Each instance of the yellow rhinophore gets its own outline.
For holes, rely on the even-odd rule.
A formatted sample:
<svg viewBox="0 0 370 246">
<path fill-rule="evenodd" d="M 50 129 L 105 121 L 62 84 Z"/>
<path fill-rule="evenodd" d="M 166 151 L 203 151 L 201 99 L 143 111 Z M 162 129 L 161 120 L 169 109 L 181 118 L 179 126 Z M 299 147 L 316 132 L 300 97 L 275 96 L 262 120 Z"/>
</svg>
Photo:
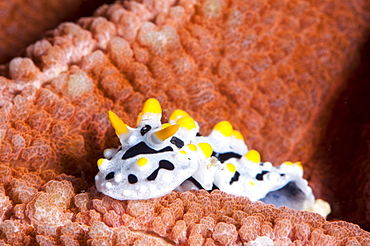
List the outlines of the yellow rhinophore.
<svg viewBox="0 0 370 246">
<path fill-rule="evenodd" d="M 196 124 L 193 118 L 192 118 L 188 116 L 183 116 L 185 117 L 180 118 L 176 123 L 182 127 L 189 129 L 187 130 L 191 130 L 195 128 L 196 128 Z"/>
<path fill-rule="evenodd" d="M 155 136 L 162 141 L 163 141 L 172 136 L 178 131 L 179 127 L 179 125 L 169 125 L 169 126 L 159 131 L 155 132 Z"/>
<path fill-rule="evenodd" d="M 149 113 L 162 114 L 162 110 L 160 104 L 158 100 L 153 98 L 150 98 L 146 100 L 143 107 L 142 114 Z"/>
<path fill-rule="evenodd" d="M 127 126 L 114 112 L 110 111 L 108 111 L 109 118 L 111 123 L 115 130 L 117 136 L 120 136 L 122 134 L 128 134 L 129 132 L 129 130 Z"/>
<path fill-rule="evenodd" d="M 206 157 L 207 158 L 208 158 L 212 155 L 213 151 L 213 150 L 210 144 L 206 143 L 199 143 L 198 145 L 203 152 Z"/>
<path fill-rule="evenodd" d="M 168 123 L 165 123 L 161 125 L 161 129 L 167 128 L 168 127 L 172 125 Z"/>
<path fill-rule="evenodd" d="M 230 172 L 235 173 L 236 172 L 236 168 L 233 164 L 229 163 L 228 164 L 227 162 L 226 167 Z"/>
<path fill-rule="evenodd" d="M 148 159 L 144 157 L 142 157 L 137 160 L 137 165 L 141 167 L 147 164 L 148 163 Z"/>
<path fill-rule="evenodd" d="M 258 164 L 262 161 L 261 160 L 260 153 L 258 151 L 254 150 L 249 150 L 251 151 L 248 151 L 245 155 L 246 158 L 251 161 Z"/>
<path fill-rule="evenodd" d="M 186 117 L 189 116 L 188 113 L 187 113 L 183 110 L 179 109 L 175 109 L 177 110 L 174 110 L 170 116 L 169 120 L 172 121 L 174 121 L 182 117 Z"/>
<path fill-rule="evenodd" d="M 299 168 L 303 170 L 303 165 L 302 167 L 301 161 L 300 161 L 293 163 L 299 167 Z"/>
<path fill-rule="evenodd" d="M 226 137 L 231 137 L 231 136 L 233 132 L 233 128 L 231 124 L 227 121 L 222 121 L 218 123 L 214 126 L 214 128 L 213 129 L 218 131 Z"/>
</svg>

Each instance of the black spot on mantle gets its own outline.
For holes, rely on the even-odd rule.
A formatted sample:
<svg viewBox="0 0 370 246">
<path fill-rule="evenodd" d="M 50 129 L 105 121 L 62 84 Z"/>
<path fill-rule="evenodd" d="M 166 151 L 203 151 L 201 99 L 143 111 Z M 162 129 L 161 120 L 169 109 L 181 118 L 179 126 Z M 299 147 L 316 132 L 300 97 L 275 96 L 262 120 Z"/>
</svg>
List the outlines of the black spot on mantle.
<svg viewBox="0 0 370 246">
<path fill-rule="evenodd" d="M 241 157 L 241 155 L 234 152 L 230 152 L 220 153 L 213 152 L 212 155 L 213 156 L 214 156 L 222 163 L 223 163 L 227 160 L 231 158 L 235 158 L 240 159 Z"/>
<path fill-rule="evenodd" d="M 168 146 L 162 149 L 158 150 L 158 151 L 151 148 L 144 142 L 141 142 L 127 150 L 123 156 L 122 157 L 123 160 L 125 160 L 140 154 L 152 154 L 170 151 L 173 151 L 172 147 Z"/>
<path fill-rule="evenodd" d="M 149 181 L 152 181 L 156 179 L 157 176 L 159 171 L 161 168 L 172 171 L 175 168 L 173 164 L 170 162 L 166 160 L 161 160 L 159 163 L 159 167 L 151 174 L 147 177 L 148 182 Z"/>
</svg>

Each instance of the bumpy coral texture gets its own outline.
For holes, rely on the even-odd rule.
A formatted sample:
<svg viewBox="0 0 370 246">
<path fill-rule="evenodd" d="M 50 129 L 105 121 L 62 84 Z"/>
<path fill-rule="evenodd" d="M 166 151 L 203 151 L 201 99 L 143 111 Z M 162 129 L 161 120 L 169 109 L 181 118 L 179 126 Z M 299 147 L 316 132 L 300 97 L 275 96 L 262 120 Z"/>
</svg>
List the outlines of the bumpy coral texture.
<svg viewBox="0 0 370 246">
<path fill-rule="evenodd" d="M 118 201 L 98 193 L 93 188 L 84 193 L 75 194 L 73 187 L 78 180 L 70 176 L 60 175 L 45 183 L 38 179 L 31 173 L 25 173 L 2 166 L 0 171 L 16 178 L 5 180 L 3 185 L 11 187 L 11 196 L 20 199 L 14 201 L 18 204 L 12 208 L 7 196 L 2 191 L 1 198 L 2 207 L 9 219 L 2 219 L 0 226 L 2 233 L 0 244 L 5 242 L 9 245 L 67 245 L 224 245 L 237 245 L 243 242 L 251 242 L 261 237 L 268 237 L 277 245 L 306 245 L 368 245 L 370 241 L 370 233 L 366 232 L 356 225 L 345 222 L 328 222 L 318 214 L 291 210 L 285 207 L 279 208 L 259 202 L 252 204 L 248 198 L 229 195 L 220 191 L 214 191 L 210 193 L 204 190 L 189 192 L 173 192 L 163 197 L 144 201 Z M 33 188 L 24 193 L 19 187 L 21 183 Z M 53 178 L 52 173 L 42 173 L 49 178 Z"/>
<path fill-rule="evenodd" d="M 61 21 L 72 19 L 79 15 L 88 15 L 92 13 L 92 8 L 105 2 L 111 2 L 113 1 L 93 0 L 36 0 L 32 1 L 22 0 L 13 0 L 9 1 L 0 1 L 0 63 L 8 62 L 10 59 L 17 55 L 30 44 L 38 40 L 45 31 L 56 27 Z"/>
<path fill-rule="evenodd" d="M 75 1 L 71 0 L 65 1 L 60 1 L 56 0 L 50 1 L 45 1 L 39 0 L 33 1 L 14 0 L 10 1 L 0 1 L 0 8 L 1 9 L 0 16 L 0 63 L 4 63 L 16 55 L 19 55 L 19 51 L 33 42 L 37 41 L 45 30 L 53 28 L 70 13 L 76 11 L 82 1 Z"/>
<path fill-rule="evenodd" d="M 318 196 L 336 205 L 334 193 L 350 194 L 355 187 L 346 182 L 357 176 L 355 169 L 361 165 L 356 162 L 348 169 L 353 172 L 334 174 L 332 170 L 349 164 L 342 162 L 330 162 L 317 156 L 314 163 L 309 161 L 319 144 L 323 133 L 317 124 L 331 118 L 323 113 L 326 106 L 333 103 L 355 65 L 369 26 L 368 4 L 364 1 L 229 1 L 214 0 L 196 1 L 170 1 L 126 2 L 102 6 L 93 17 L 82 18 L 76 23 L 63 23 L 47 37 L 28 47 L 25 57 L 14 58 L 3 70 L 5 77 L 0 77 L 0 209 L 0 240 L 9 244 L 62 244 L 75 245 L 88 242 L 94 245 L 108 243 L 165 244 L 202 243 L 209 245 L 260 240 L 266 235 L 279 246 L 299 239 L 298 245 L 311 240 L 316 245 L 369 243 L 369 234 L 346 222 L 326 222 L 316 215 L 259 204 L 251 205 L 246 198 L 236 198 L 217 191 L 209 195 L 204 192 L 173 193 L 163 198 L 146 201 L 119 202 L 97 193 L 93 185 L 93 177 L 97 172 L 96 163 L 104 148 L 118 146 L 118 141 L 107 117 L 107 110 L 114 110 L 128 125 L 133 125 L 145 99 L 155 97 L 162 103 L 165 118 L 175 108 L 184 109 L 200 123 L 205 135 L 219 120 L 229 120 L 244 136 L 249 147 L 260 151 L 264 160 L 269 160 L 277 164 L 284 160 L 303 160 L 306 175 Z M 346 212 L 345 208 L 356 209 L 339 202 L 335 216 L 341 218 Z M 355 203 L 368 212 L 368 193 Z M 363 178 L 358 191 L 366 192 L 369 181 Z M 345 189 L 338 190 L 338 179 L 345 181 Z M 368 226 L 368 220 L 362 216 L 354 217 L 362 219 L 361 225 Z"/>
</svg>

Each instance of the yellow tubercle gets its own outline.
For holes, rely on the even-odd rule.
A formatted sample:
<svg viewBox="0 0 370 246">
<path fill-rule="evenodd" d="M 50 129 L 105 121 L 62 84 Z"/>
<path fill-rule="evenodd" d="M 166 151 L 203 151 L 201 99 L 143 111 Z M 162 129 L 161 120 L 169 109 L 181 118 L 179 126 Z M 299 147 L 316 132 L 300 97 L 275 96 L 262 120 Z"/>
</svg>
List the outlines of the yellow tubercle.
<svg viewBox="0 0 370 246">
<path fill-rule="evenodd" d="M 108 111 L 108 114 L 110 121 L 116 132 L 117 137 L 118 136 L 122 134 L 128 134 L 129 132 L 129 130 L 127 126 L 114 112 L 110 111 Z"/>
<path fill-rule="evenodd" d="M 187 152 L 183 150 L 182 150 L 178 152 L 185 155 L 187 155 Z"/>
<path fill-rule="evenodd" d="M 256 184 L 252 181 L 251 181 L 248 183 L 252 186 L 254 186 Z"/>
<path fill-rule="evenodd" d="M 196 151 L 197 149 L 197 147 L 193 144 L 188 144 L 188 148 L 193 151 Z"/>
<path fill-rule="evenodd" d="M 191 130 L 195 128 L 196 128 L 196 124 L 193 118 L 192 118 L 188 116 L 183 116 L 185 117 L 180 118 L 176 123 L 182 127 L 187 128 L 185 129 Z"/>
<path fill-rule="evenodd" d="M 302 167 L 301 161 L 293 163 L 303 170 L 303 165 Z"/>
<path fill-rule="evenodd" d="M 162 114 L 162 110 L 160 104 L 158 100 L 153 98 L 150 98 L 146 100 L 143 107 L 142 114 L 149 113 Z"/>
<path fill-rule="evenodd" d="M 199 143 L 198 145 L 203 152 L 206 157 L 207 158 L 208 158 L 212 155 L 213 151 L 213 150 L 210 144 L 206 143 Z"/>
<path fill-rule="evenodd" d="M 163 141 L 172 136 L 178 131 L 179 127 L 179 125 L 170 125 L 167 127 L 162 129 L 162 130 L 155 132 L 155 136 L 162 141 Z"/>
<path fill-rule="evenodd" d="M 228 164 L 227 162 L 226 167 L 230 172 L 235 173 L 236 172 L 236 168 L 233 164 L 229 163 Z"/>
<path fill-rule="evenodd" d="M 102 158 L 100 158 L 99 160 L 98 158 L 97 165 L 99 167 L 103 164 L 106 159 Z"/>
<path fill-rule="evenodd" d="M 148 159 L 144 157 L 142 157 L 137 160 L 137 165 L 141 167 L 146 165 L 148 163 Z"/>
<path fill-rule="evenodd" d="M 173 121 L 177 119 L 182 117 L 186 117 L 189 116 L 188 113 L 187 113 L 183 110 L 179 109 L 175 109 L 177 110 L 174 110 L 170 116 L 169 120 Z"/>
<path fill-rule="evenodd" d="M 222 121 L 218 123 L 214 126 L 214 128 L 213 129 L 218 131 L 222 134 L 227 137 L 231 137 L 231 136 L 233 132 L 233 128 L 231 124 L 227 121 Z"/>
<path fill-rule="evenodd" d="M 284 162 L 283 164 L 291 166 L 289 165 L 293 165 L 293 163 L 289 161 Z"/>
<path fill-rule="evenodd" d="M 251 151 L 248 151 L 245 155 L 247 159 L 255 163 L 259 164 L 261 161 L 260 153 L 258 151 L 254 150 L 249 150 Z"/>
<path fill-rule="evenodd" d="M 232 133 L 232 135 L 236 138 L 240 140 L 244 140 L 243 136 L 242 135 L 239 131 L 235 130 L 233 130 Z"/>
</svg>

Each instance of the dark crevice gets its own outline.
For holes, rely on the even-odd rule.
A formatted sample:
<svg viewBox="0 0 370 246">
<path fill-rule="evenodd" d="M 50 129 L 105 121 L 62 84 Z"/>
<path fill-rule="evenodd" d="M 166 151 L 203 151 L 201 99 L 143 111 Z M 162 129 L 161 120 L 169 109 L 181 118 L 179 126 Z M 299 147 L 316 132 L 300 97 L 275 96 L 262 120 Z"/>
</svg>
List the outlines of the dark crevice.
<svg viewBox="0 0 370 246">
<path fill-rule="evenodd" d="M 330 203 L 332 211 L 328 218 L 330 220 L 343 220 L 358 224 L 365 230 L 370 230 L 370 219 L 363 215 L 370 212 L 366 206 L 370 199 L 369 195 L 370 183 L 368 176 L 370 173 L 370 151 L 368 147 L 370 136 L 370 44 L 369 40 L 362 50 L 360 64 L 350 78 L 344 89 L 332 104 L 326 116 L 329 120 L 325 128 L 322 129 L 323 134 L 319 146 L 312 159 L 312 163 L 326 163 L 320 168 L 316 167 L 311 175 L 311 179 L 315 179 L 321 184 L 317 184 L 321 190 L 322 198 Z M 317 174 L 321 177 L 317 180 Z"/>
</svg>

